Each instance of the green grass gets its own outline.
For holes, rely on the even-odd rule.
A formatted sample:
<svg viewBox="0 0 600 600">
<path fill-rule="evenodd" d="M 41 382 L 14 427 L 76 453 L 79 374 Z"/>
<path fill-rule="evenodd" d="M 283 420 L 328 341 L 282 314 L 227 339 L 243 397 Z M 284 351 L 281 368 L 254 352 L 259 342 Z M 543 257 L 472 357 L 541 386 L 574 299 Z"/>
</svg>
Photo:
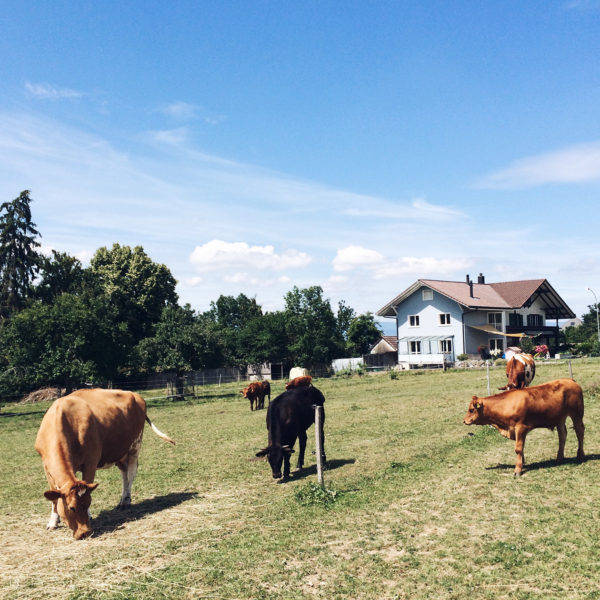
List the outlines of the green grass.
<svg viewBox="0 0 600 600">
<path fill-rule="evenodd" d="M 266 444 L 265 411 L 252 412 L 235 384 L 202 388 L 200 398 L 177 403 L 148 396 L 149 417 L 178 443 L 172 448 L 146 429 L 138 475 L 133 488 L 133 507 L 124 513 L 113 510 L 120 497 L 120 473 L 115 469 L 99 471 L 92 509 L 96 534 L 88 540 L 76 543 L 67 528 L 46 532 L 49 504 L 42 496 L 47 484 L 33 442 L 46 405 L 6 405 L 0 413 L 0 598 L 151 599 L 191 598 L 264 599 L 377 599 L 482 598 L 497 599 L 600 598 L 600 450 L 600 381 L 598 360 L 573 361 L 574 378 L 584 387 L 587 462 L 575 463 L 576 438 L 569 422 L 565 464 L 556 465 L 557 433 L 538 429 L 528 436 L 525 448 L 526 470 L 521 479 L 514 479 L 514 444 L 489 427 L 465 427 L 461 422 L 472 394 L 486 395 L 485 371 L 407 371 L 394 380 L 387 375 L 315 381 L 326 397 L 326 449 L 331 468 L 325 472 L 325 491 L 315 484 L 314 429 L 310 429 L 305 469 L 286 484 L 273 481 L 267 462 L 253 459 L 255 452 Z M 540 364 L 535 383 L 569 375 L 566 364 Z M 492 370 L 492 390 L 505 383 L 503 369 Z M 273 383 L 274 396 L 283 389 L 283 383 Z"/>
</svg>

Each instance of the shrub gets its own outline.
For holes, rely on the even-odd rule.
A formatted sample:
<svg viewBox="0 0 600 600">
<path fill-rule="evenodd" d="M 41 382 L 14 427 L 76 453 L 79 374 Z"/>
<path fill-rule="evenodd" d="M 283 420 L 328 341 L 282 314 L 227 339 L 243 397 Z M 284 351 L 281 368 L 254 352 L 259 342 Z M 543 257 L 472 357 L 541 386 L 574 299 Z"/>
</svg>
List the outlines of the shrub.
<svg viewBox="0 0 600 600">
<path fill-rule="evenodd" d="M 457 360 L 462 361 L 468 360 L 469 359 L 469 355 L 465 353 L 462 353 L 456 356 Z"/>
<path fill-rule="evenodd" d="M 395 380 L 399 378 L 400 376 L 400 375 L 399 371 L 395 370 L 391 370 L 389 373 L 389 375 L 390 379 Z"/>
</svg>

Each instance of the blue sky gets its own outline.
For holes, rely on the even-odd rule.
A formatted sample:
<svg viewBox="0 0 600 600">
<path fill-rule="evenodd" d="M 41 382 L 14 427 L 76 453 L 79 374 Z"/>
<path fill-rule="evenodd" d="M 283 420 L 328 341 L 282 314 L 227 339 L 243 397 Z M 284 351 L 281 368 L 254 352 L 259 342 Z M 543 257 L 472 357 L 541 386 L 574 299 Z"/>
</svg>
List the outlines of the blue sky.
<svg viewBox="0 0 600 600">
<path fill-rule="evenodd" d="M 589 286 L 600 295 L 599 191 L 600 187 L 600 2 L 593 0 L 474 2 L 335 1 L 173 2 L 30 2 L 3 0 L 0 29 L 0 200 L 13 200 L 24 188 L 32 191 L 32 210 L 46 251 L 52 248 L 89 260 L 97 248 L 114 244 L 142 245 L 153 260 L 167 264 L 177 279 L 180 300 L 203 312 L 221 294 L 255 296 L 266 311 L 282 308 L 284 294 L 294 286 L 321 285 L 334 306 L 342 298 L 359 312 L 376 311 L 420 277 L 455 280 L 483 272 L 487 282 L 546 277 L 578 316 L 594 301 Z"/>
</svg>

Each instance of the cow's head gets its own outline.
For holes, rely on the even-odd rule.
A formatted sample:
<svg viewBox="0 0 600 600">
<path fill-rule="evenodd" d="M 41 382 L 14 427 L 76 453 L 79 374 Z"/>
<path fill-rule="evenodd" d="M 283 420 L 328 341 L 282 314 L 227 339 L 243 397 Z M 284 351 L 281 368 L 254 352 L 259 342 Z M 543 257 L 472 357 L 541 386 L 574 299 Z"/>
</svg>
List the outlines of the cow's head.
<svg viewBox="0 0 600 600">
<path fill-rule="evenodd" d="M 57 490 L 49 490 L 44 492 L 44 496 L 49 500 L 55 503 L 56 509 L 60 517 L 70 528 L 73 532 L 74 538 L 79 540 L 89 536 L 93 530 L 91 526 L 89 514 L 89 509 L 91 502 L 91 493 L 98 485 L 98 483 L 89 483 L 77 480 L 68 484 Z"/>
<path fill-rule="evenodd" d="M 272 477 L 279 480 L 282 476 L 281 468 L 285 457 L 289 460 L 290 455 L 295 451 L 288 446 L 283 446 L 276 444 L 263 449 L 256 453 L 257 457 L 267 456 L 270 465 L 272 470 Z"/>
<path fill-rule="evenodd" d="M 478 424 L 482 416 L 483 412 L 483 399 L 473 396 L 466 414 L 463 420 L 464 424 L 469 425 L 474 424 Z"/>
</svg>

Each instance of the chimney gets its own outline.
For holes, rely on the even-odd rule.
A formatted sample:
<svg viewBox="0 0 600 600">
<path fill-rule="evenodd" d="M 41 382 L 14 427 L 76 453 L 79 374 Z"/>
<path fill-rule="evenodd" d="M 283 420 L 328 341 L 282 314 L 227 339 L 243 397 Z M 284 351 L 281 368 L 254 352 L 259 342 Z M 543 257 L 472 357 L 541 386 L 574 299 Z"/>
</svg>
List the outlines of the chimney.
<svg viewBox="0 0 600 600">
<path fill-rule="evenodd" d="M 470 277 L 468 273 L 466 276 L 466 283 L 469 284 L 471 283 Z"/>
<path fill-rule="evenodd" d="M 480 284 L 485 284 L 485 278 L 483 274 L 481 272 L 478 277 L 478 279 L 477 283 Z"/>
<path fill-rule="evenodd" d="M 473 281 L 469 281 L 470 293 L 470 297 L 472 298 L 474 297 L 473 290 Z"/>
</svg>

